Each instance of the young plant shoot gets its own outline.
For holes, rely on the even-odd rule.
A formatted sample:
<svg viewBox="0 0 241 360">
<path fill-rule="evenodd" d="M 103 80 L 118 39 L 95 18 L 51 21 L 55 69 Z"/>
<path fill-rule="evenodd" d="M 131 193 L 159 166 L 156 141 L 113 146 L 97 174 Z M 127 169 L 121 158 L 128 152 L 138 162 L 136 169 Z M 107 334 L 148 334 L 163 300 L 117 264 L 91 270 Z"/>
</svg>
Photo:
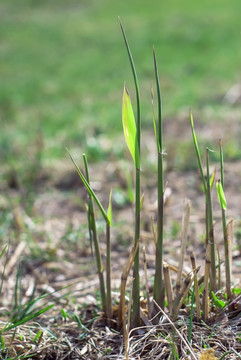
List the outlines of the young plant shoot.
<svg viewBox="0 0 241 360">
<path fill-rule="evenodd" d="M 134 63 L 128 42 L 121 22 L 119 18 L 122 33 L 127 51 L 135 84 L 136 92 L 137 114 L 137 118 L 135 123 L 134 115 L 131 104 L 129 95 L 125 86 L 124 88 L 123 101 L 122 118 L 124 131 L 128 147 L 129 148 L 134 161 L 136 172 L 135 197 L 135 235 L 134 246 L 136 247 L 138 242 L 140 239 L 140 218 L 141 206 L 140 183 L 140 152 L 141 130 L 140 101 L 140 97 L 139 86 Z M 140 289 L 139 266 L 139 248 L 137 250 L 134 262 L 133 281 L 133 291 L 132 314 L 132 324 L 135 328 L 140 325 Z"/>
</svg>

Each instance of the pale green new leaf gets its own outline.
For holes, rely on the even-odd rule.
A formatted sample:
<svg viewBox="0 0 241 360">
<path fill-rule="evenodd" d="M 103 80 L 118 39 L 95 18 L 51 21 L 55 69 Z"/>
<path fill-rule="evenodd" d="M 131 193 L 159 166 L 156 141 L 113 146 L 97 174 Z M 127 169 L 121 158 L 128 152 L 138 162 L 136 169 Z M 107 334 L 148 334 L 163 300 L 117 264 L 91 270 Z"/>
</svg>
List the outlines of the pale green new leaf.
<svg viewBox="0 0 241 360">
<path fill-rule="evenodd" d="M 220 180 L 219 180 L 217 181 L 216 182 L 216 187 L 219 200 L 220 206 L 222 210 L 226 210 L 227 208 L 226 200 L 222 185 Z"/>
<path fill-rule="evenodd" d="M 225 302 L 217 297 L 213 291 L 211 292 L 214 300 L 214 305 L 215 305 L 219 308 L 224 308 L 226 304 L 225 303 Z"/>
<path fill-rule="evenodd" d="M 107 213 L 107 215 L 109 222 L 110 227 L 112 223 L 112 189 L 111 189 L 109 197 L 109 203 Z"/>
<path fill-rule="evenodd" d="M 127 89 L 125 85 L 124 87 L 123 95 L 122 112 L 122 120 L 124 133 L 126 142 L 130 152 L 134 161 L 135 165 L 137 165 L 139 155 L 135 152 L 137 151 L 136 144 L 136 125 L 130 97 Z"/>
</svg>

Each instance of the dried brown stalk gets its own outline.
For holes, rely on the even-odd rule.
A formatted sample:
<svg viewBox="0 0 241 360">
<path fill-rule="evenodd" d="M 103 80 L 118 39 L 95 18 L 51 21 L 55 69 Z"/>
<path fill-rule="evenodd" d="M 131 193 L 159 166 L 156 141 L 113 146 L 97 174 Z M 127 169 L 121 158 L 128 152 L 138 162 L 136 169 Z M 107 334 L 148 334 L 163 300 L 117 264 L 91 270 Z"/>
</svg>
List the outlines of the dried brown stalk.
<svg viewBox="0 0 241 360">
<path fill-rule="evenodd" d="M 138 241 L 134 249 L 134 246 L 124 267 L 121 277 L 121 283 L 120 298 L 118 316 L 118 325 L 119 329 L 120 329 L 123 322 L 123 317 L 125 320 L 125 301 L 126 285 L 127 279 L 134 262 L 135 256 L 139 247 L 139 242 L 141 241 Z"/>
<path fill-rule="evenodd" d="M 171 313 L 173 306 L 173 293 L 171 281 L 169 268 L 167 264 L 164 264 L 163 266 L 163 270 L 165 286 L 167 296 L 168 304 L 168 308 L 170 313 Z"/>
<path fill-rule="evenodd" d="M 192 271 L 191 273 L 188 274 L 184 281 L 179 293 L 177 295 L 174 301 L 173 306 L 171 317 L 173 320 L 174 321 L 177 319 L 178 313 L 187 295 L 188 291 L 189 291 L 194 279 L 194 275 Z"/>
<path fill-rule="evenodd" d="M 200 301 L 199 290 L 197 274 L 197 269 L 195 256 L 194 252 L 191 252 L 190 258 L 194 275 L 195 292 L 196 310 L 196 314 L 198 319 L 202 318 L 201 317 Z"/>
<path fill-rule="evenodd" d="M 188 229 L 190 214 L 190 200 L 186 199 L 184 203 L 183 213 L 182 220 L 182 227 L 181 246 L 181 250 L 179 264 L 177 276 L 176 287 L 176 294 L 178 295 L 180 291 L 181 287 L 182 279 L 182 272 L 184 259 L 186 251 L 187 238 L 188 234 Z"/>
</svg>

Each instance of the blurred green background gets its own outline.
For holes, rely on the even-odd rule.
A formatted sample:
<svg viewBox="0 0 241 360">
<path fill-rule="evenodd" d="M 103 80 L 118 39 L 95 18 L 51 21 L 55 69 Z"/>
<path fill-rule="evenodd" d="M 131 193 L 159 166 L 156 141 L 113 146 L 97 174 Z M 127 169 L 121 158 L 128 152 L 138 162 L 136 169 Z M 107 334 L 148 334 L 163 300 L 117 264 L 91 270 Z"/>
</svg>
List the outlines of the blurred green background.
<svg viewBox="0 0 241 360">
<path fill-rule="evenodd" d="M 86 147 L 86 139 L 103 133 L 110 138 L 121 131 L 121 102 L 123 86 L 125 80 L 134 100 L 134 86 L 126 52 L 117 17 L 121 17 L 132 51 L 139 77 L 142 102 L 142 127 L 152 129 L 152 118 L 150 96 L 150 86 L 154 79 L 152 53 L 152 45 L 156 46 L 163 98 L 163 117 L 171 117 L 188 111 L 191 106 L 197 113 L 209 105 L 218 116 L 228 106 L 220 100 L 230 87 L 240 79 L 241 69 L 241 25 L 240 21 L 241 7 L 241 0 L 205 0 L 201 1 L 185 0 L 145 0 L 120 1 L 95 0 L 0 0 L 0 113 L 1 123 L 0 140 L 1 166 L 7 163 L 18 169 L 23 162 L 33 162 L 40 157 L 43 163 L 50 163 L 60 158 L 66 157 L 65 146 L 79 148 L 81 153 Z"/>
</svg>

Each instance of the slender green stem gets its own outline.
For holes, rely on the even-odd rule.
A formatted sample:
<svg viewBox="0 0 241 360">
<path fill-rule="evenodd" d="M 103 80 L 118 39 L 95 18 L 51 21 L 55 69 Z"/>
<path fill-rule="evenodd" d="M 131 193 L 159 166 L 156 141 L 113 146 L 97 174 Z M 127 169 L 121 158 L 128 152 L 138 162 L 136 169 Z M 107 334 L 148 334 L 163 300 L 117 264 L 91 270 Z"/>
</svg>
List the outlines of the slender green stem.
<svg viewBox="0 0 241 360">
<path fill-rule="evenodd" d="M 223 154 L 222 143 L 222 139 L 219 139 L 220 155 L 220 166 L 221 180 L 221 184 L 224 191 L 224 178 L 223 163 Z"/>
<path fill-rule="evenodd" d="M 228 236 L 227 232 L 226 215 L 225 211 L 226 210 L 222 209 L 222 220 L 223 234 L 224 240 L 225 258 L 225 264 L 226 282 L 227 298 L 230 300 L 232 298 L 231 287 L 231 278 L 230 263 L 229 258 L 230 260 L 229 247 Z"/>
<path fill-rule="evenodd" d="M 210 182 L 209 161 L 209 151 L 210 151 L 207 147 L 206 151 L 207 179 L 207 221 L 208 225 L 207 238 L 208 243 L 210 243 L 211 247 L 211 254 L 210 275 L 210 291 L 216 291 L 216 255 L 214 238 L 213 223 L 213 215 L 212 204 L 211 189 Z"/>
<path fill-rule="evenodd" d="M 205 194 L 205 204 L 206 222 L 206 245 L 207 245 L 209 229 L 208 220 L 208 205 L 207 190 L 207 186 L 204 174 L 201 158 L 199 148 L 195 131 L 194 126 L 194 122 L 192 113 L 190 110 L 190 120 L 192 133 L 194 144 L 195 149 L 201 175 Z"/>
<path fill-rule="evenodd" d="M 157 148 L 159 149 L 158 154 L 158 209 L 157 232 L 157 241 L 156 252 L 155 269 L 154 292 L 154 298 L 157 303 L 162 308 L 164 304 L 164 296 L 162 268 L 163 260 L 163 234 L 164 212 L 164 204 L 163 197 L 164 193 L 163 176 L 163 159 L 162 138 L 163 134 L 162 129 L 162 110 L 161 95 L 159 78 L 156 57 L 154 47 L 153 49 L 153 53 L 155 74 L 157 91 L 158 107 L 158 144 Z"/>
<path fill-rule="evenodd" d="M 137 114 L 136 126 L 137 130 L 136 137 L 136 154 L 139 154 L 136 158 L 136 175 L 135 210 L 135 247 L 140 238 L 140 141 L 141 127 L 140 97 L 139 86 L 137 76 L 133 59 L 127 39 L 121 22 L 119 17 L 120 25 L 125 44 L 127 51 L 133 75 L 136 92 Z M 135 257 L 134 266 L 134 272 L 133 274 L 134 278 L 133 285 L 133 292 L 132 315 L 132 325 L 135 327 L 139 326 L 140 322 L 140 292 L 139 269 L 139 249 L 138 249 Z"/>
<path fill-rule="evenodd" d="M 107 314 L 108 318 L 111 318 L 112 314 L 112 306 L 111 287 L 111 252 L 110 233 L 110 227 L 109 223 L 106 223 L 106 302 Z"/>
<path fill-rule="evenodd" d="M 94 209 L 93 202 L 91 195 L 89 193 L 89 200 L 88 215 L 89 227 L 90 231 L 93 236 L 93 240 L 95 251 L 95 256 L 98 274 L 99 278 L 101 297 L 102 305 L 102 309 L 105 314 L 107 310 L 105 286 L 103 272 L 103 266 L 100 251 L 99 241 L 97 233 L 95 215 Z M 90 181 L 89 177 L 88 164 L 87 159 L 85 154 L 83 154 L 84 163 L 85 165 L 86 179 L 89 184 Z"/>
<path fill-rule="evenodd" d="M 230 251 L 229 247 L 228 234 L 226 220 L 226 213 L 224 208 L 222 208 L 222 219 L 223 235 L 224 239 L 225 257 L 225 265 L 226 281 L 226 285 L 227 295 L 228 299 L 231 299 L 232 295 L 231 290 L 231 278 L 230 257 Z M 224 180 L 223 159 L 223 154 L 222 141 L 220 138 L 219 142 L 220 152 L 220 163 L 221 181 L 221 185 L 224 192 Z"/>
</svg>

